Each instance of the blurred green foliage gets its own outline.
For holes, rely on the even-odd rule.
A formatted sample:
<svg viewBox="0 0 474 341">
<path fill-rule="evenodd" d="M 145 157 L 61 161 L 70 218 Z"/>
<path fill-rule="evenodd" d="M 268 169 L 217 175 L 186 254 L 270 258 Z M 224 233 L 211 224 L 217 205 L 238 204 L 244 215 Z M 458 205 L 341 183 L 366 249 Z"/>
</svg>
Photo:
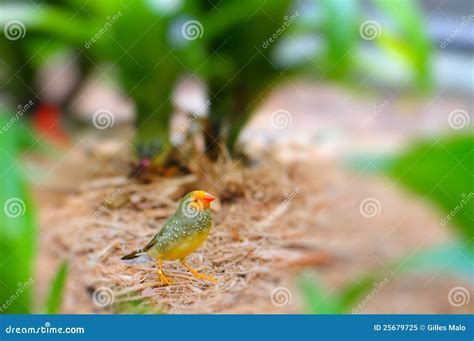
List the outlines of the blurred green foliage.
<svg viewBox="0 0 474 341">
<path fill-rule="evenodd" d="M 178 78 L 184 72 L 184 66 L 181 58 L 177 56 L 169 42 L 169 29 L 175 16 L 164 11 L 160 13 L 152 10 L 146 2 L 136 1 L 130 4 L 133 16 L 124 12 L 111 26 L 110 34 L 97 42 L 104 45 L 102 56 L 106 58 L 117 66 L 121 85 L 124 93 L 132 98 L 135 104 L 137 117 L 136 121 L 137 131 L 138 152 L 143 157 L 151 158 L 160 150 L 165 152 L 168 143 L 169 129 L 169 124 L 173 110 L 172 94 Z M 116 1 L 111 5 L 103 6 L 111 13 L 123 13 Z"/>
<path fill-rule="evenodd" d="M 0 176 L 0 265 L 1 272 L 0 281 L 0 304 L 8 303 L 6 309 L 1 307 L 3 312 L 28 313 L 32 312 L 32 285 L 34 269 L 34 263 L 36 252 L 36 237 L 37 229 L 35 217 L 35 211 L 20 169 L 17 163 L 17 159 L 22 132 L 15 123 L 10 126 L 10 116 L 1 111 L 0 116 L 0 127 L 11 127 L 7 129 L 2 129 L 0 136 Z M 20 287 L 22 292 L 18 294 Z"/>
<path fill-rule="evenodd" d="M 354 67 L 355 63 L 353 54 L 355 49 L 360 42 L 359 37 L 360 14 L 359 3 L 355 1 L 339 0 L 334 1 L 328 0 L 321 1 L 322 7 L 323 28 L 324 32 L 323 36 L 325 41 L 325 52 L 321 59 L 323 66 L 329 77 L 340 78 L 347 76 Z"/>
<path fill-rule="evenodd" d="M 325 0 L 302 3 L 286 0 L 260 2 L 251 0 L 191 0 L 154 2 L 139 0 L 126 4 L 110 0 L 83 2 L 75 0 L 45 1 L 38 8 L 34 5 L 2 5 L 2 25 L 9 20 L 21 20 L 26 26 L 28 33 L 25 38 L 15 42 L 1 41 L 0 48 L 12 70 L 21 72 L 20 76 L 30 79 L 43 60 L 60 51 L 73 50 L 81 69 L 82 78 L 105 63 L 108 77 L 118 79 L 124 94 L 133 99 L 137 110 L 137 150 L 140 157 L 149 158 L 160 152 L 164 161 L 170 150 L 169 131 L 170 119 L 174 110 L 171 97 L 180 76 L 191 74 L 200 78 L 207 88 L 210 101 L 209 116 L 203 127 L 207 154 L 215 159 L 221 145 L 225 145 L 233 153 L 241 130 L 266 94 L 282 80 L 287 80 L 295 74 L 317 75 L 347 81 L 364 75 L 373 64 L 358 51 L 366 45 L 373 45 L 386 56 L 404 64 L 419 88 L 427 88 L 430 83 L 430 67 L 429 58 L 432 51 L 419 9 L 413 1 L 397 1 L 375 0 L 371 3 L 391 25 L 381 26 L 376 39 L 361 39 L 360 29 L 366 18 L 362 15 L 362 2 L 349 0 Z M 309 35 L 323 42 L 321 51 L 305 51 L 301 48 L 289 47 L 301 62 L 283 65 L 277 62 L 277 56 L 288 42 Z M 23 85 L 14 78 L 10 85 L 12 91 L 20 91 Z M 185 33 L 189 23 L 194 25 L 194 32 Z M 40 55 L 33 53 L 40 43 L 42 47 Z M 25 89 L 23 97 L 34 96 Z"/>
<path fill-rule="evenodd" d="M 431 67 L 431 57 L 433 53 L 433 48 L 430 42 L 422 14 L 415 1 L 404 1 L 376 0 L 378 7 L 390 20 L 390 24 L 383 28 L 380 39 L 378 40 L 379 44 L 396 57 L 396 60 L 402 61 L 408 69 L 412 71 L 413 79 L 416 85 L 423 90 L 428 90 L 431 86 L 432 82 Z"/>
<path fill-rule="evenodd" d="M 46 304 L 45 312 L 49 314 L 55 314 L 59 312 L 63 299 L 65 286 L 68 272 L 69 268 L 69 263 L 64 261 L 59 268 L 50 286 L 50 290 L 48 298 Z"/>
<path fill-rule="evenodd" d="M 474 162 L 474 135 L 464 135 L 433 139 L 421 142 L 395 160 L 392 165 L 389 173 L 394 179 L 414 192 L 428 199 L 438 205 L 446 215 L 441 221 L 441 225 L 451 224 L 461 232 L 466 240 L 474 240 L 474 179 L 472 174 Z"/>
<path fill-rule="evenodd" d="M 20 152 L 30 141 L 31 137 L 28 131 L 21 128 L 17 117 L 0 111 L 0 205 L 0 313 L 31 314 L 34 310 L 33 294 L 37 244 L 37 228 L 36 213 L 22 171 L 18 164 Z M 60 305 L 60 299 L 64 284 L 66 274 L 65 265 L 60 269 L 50 294 L 51 300 L 49 306 L 54 309 L 49 311 L 56 312 Z"/>
<path fill-rule="evenodd" d="M 211 104 L 210 108 L 209 121 L 205 134 L 207 151 L 213 159 L 217 157 L 219 144 L 223 142 L 232 153 L 240 132 L 258 105 L 275 82 L 282 78 L 282 72 L 271 60 L 277 43 L 268 42 L 264 48 L 263 44 L 273 35 L 286 28 L 283 23 L 286 14 L 288 21 L 293 13 L 290 10 L 291 1 L 287 0 L 261 3 L 251 0 L 231 0 L 220 6 L 220 11 L 215 11 L 213 7 L 218 5 L 219 1 L 201 1 L 201 14 L 196 18 L 203 23 L 204 38 L 206 47 L 207 59 L 203 65 L 205 72 L 204 78 L 209 90 Z"/>
</svg>

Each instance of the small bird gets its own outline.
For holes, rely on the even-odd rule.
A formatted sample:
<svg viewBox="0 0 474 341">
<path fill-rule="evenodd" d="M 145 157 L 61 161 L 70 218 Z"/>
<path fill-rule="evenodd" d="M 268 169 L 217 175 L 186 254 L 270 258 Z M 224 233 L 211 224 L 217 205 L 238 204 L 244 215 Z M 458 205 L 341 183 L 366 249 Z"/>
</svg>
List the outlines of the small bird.
<svg viewBox="0 0 474 341">
<path fill-rule="evenodd" d="M 197 190 L 187 194 L 182 198 L 176 211 L 165 223 L 161 229 L 144 248 L 131 253 L 120 259 L 127 261 L 136 259 L 143 256 L 147 256 L 157 260 L 159 267 L 158 273 L 160 281 L 164 284 L 171 285 L 172 279 L 164 274 L 162 264 L 162 260 L 174 260 L 179 259 L 182 265 L 188 269 L 195 277 L 209 281 L 216 282 L 216 278 L 199 273 L 185 262 L 185 257 L 201 246 L 207 238 L 212 226 L 212 218 L 210 205 L 216 198 L 210 194 L 201 190 Z"/>
</svg>

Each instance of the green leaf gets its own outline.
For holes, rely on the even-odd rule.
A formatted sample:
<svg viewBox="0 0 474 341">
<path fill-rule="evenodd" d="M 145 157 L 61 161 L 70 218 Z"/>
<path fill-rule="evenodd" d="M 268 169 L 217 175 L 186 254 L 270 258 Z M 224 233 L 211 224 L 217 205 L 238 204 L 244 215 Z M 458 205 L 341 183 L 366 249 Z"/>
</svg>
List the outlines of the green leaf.
<svg viewBox="0 0 474 341">
<path fill-rule="evenodd" d="M 371 291 L 377 290 L 381 290 L 382 287 L 388 283 L 388 275 L 382 271 L 377 272 L 373 273 L 372 272 L 362 277 L 358 280 L 352 283 L 350 283 L 342 289 L 338 296 L 341 313 L 350 313 Z"/>
<path fill-rule="evenodd" d="M 305 275 L 299 278 L 299 287 L 303 296 L 305 300 L 306 311 L 310 313 L 317 314 L 335 314 L 339 313 L 340 309 L 338 304 L 336 300 L 319 284 L 318 280 L 313 279 Z"/>
<path fill-rule="evenodd" d="M 382 29 L 382 39 L 377 40 L 383 47 L 387 48 L 409 63 L 411 67 L 411 71 L 415 76 L 415 83 L 422 89 L 426 90 L 430 88 L 432 78 L 430 57 L 433 53 L 433 49 L 425 27 L 425 22 L 416 2 L 409 0 L 396 1 L 386 0 L 374 0 L 380 10 L 386 13 L 388 18 L 391 23 Z"/>
<path fill-rule="evenodd" d="M 25 27 L 29 34 L 34 33 L 43 33 L 53 35 L 58 38 L 63 39 L 69 42 L 82 43 L 96 33 L 98 27 L 95 21 L 89 20 L 85 17 L 75 15 L 75 11 L 65 9 L 55 6 L 42 4 L 41 6 L 24 4 L 0 4 L 1 17 L 0 15 L 0 24 L 2 27 L 7 23 L 12 20 L 20 21 Z"/>
<path fill-rule="evenodd" d="M 351 67 L 353 62 L 351 59 L 353 49 L 356 45 L 358 40 L 358 23 L 357 23 L 359 12 L 357 1 L 339 0 L 324 0 L 321 3 L 325 18 L 325 22 L 322 36 L 323 34 L 326 44 L 326 60 L 325 60 L 328 76 L 339 78 L 343 78 Z"/>
<path fill-rule="evenodd" d="M 68 261 L 62 263 L 54 277 L 51 286 L 45 309 L 48 314 L 55 314 L 59 312 L 63 299 L 64 290 L 69 267 Z"/>
<path fill-rule="evenodd" d="M 35 210 L 27 190 L 23 175 L 19 166 L 18 153 L 22 137 L 21 125 L 8 113 L 0 112 L 0 304 L 0 311 L 6 313 L 32 313 L 32 297 L 33 271 L 36 247 L 36 227 Z"/>
<path fill-rule="evenodd" d="M 453 226 L 468 240 L 473 240 L 474 236 L 474 179 L 473 175 L 474 155 L 474 135 L 449 137 L 420 142 L 398 157 L 389 171 L 389 175 L 393 177 L 396 183 L 401 183 L 410 190 L 433 202 L 445 212 L 439 224 Z"/>
</svg>

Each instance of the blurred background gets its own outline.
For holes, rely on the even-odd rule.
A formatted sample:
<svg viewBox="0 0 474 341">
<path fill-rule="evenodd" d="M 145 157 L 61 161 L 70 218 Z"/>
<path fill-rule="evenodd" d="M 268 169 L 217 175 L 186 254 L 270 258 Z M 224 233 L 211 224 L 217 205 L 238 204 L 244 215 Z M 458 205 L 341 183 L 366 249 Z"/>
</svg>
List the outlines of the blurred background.
<svg viewBox="0 0 474 341">
<path fill-rule="evenodd" d="M 473 105 L 474 4 L 468 0 L 440 1 L 378 0 L 265 0 L 185 0 L 97 1 L 60 0 L 54 1 L 0 1 L 0 228 L 0 313 L 465 313 L 473 313 L 474 164 Z M 147 242 L 174 211 L 181 196 L 194 189 L 203 189 L 219 197 L 214 212 L 214 229 L 204 246 L 188 258 L 191 265 L 218 278 L 217 286 L 195 281 L 186 271 L 170 261 L 164 269 L 178 282 L 167 288 L 158 281 L 155 264 L 125 265 L 119 258 Z"/>
</svg>

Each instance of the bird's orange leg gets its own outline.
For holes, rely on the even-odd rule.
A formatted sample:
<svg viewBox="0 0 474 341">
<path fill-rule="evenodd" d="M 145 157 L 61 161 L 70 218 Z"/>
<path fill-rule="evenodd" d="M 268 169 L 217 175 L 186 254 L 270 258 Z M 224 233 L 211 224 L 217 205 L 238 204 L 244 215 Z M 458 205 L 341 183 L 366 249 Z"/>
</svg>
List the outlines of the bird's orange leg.
<svg viewBox="0 0 474 341">
<path fill-rule="evenodd" d="M 163 271 L 162 268 L 162 261 L 163 260 L 159 259 L 159 270 L 158 272 L 159 278 L 162 284 L 171 285 L 173 282 L 172 278 L 166 276 Z"/>
<path fill-rule="evenodd" d="M 213 282 L 217 282 L 217 279 L 211 276 L 209 276 L 202 274 L 198 272 L 190 266 L 185 262 L 185 258 L 181 258 L 180 260 L 181 264 L 185 267 L 197 278 Z"/>
</svg>

